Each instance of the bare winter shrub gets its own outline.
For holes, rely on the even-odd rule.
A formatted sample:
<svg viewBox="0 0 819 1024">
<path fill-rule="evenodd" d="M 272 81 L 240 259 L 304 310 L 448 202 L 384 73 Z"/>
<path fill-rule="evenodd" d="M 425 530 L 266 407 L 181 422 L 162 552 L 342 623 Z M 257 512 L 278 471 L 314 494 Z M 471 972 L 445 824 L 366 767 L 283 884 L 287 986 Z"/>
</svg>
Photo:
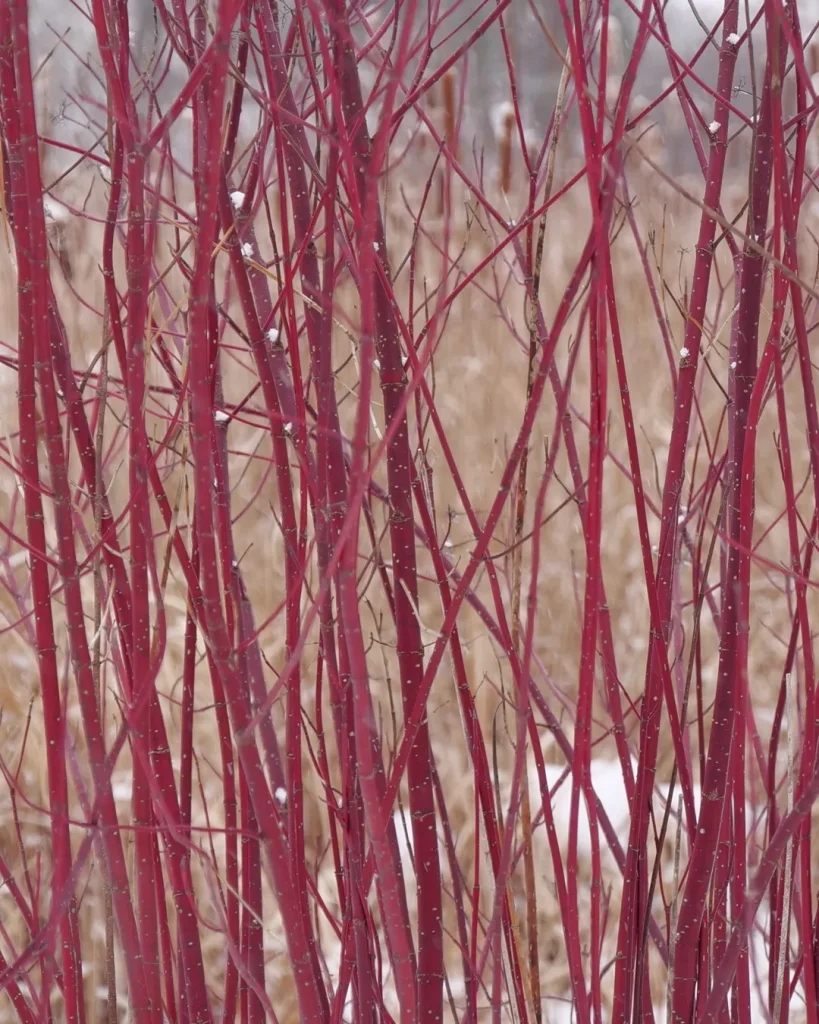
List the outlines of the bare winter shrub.
<svg viewBox="0 0 819 1024">
<path fill-rule="evenodd" d="M 815 5 L 561 0 L 554 4 L 224 0 L 0 0 L 0 125 L 2 129 L 0 613 L 0 1021 L 263 1021 L 816 1021 L 819 933 L 813 808 L 819 788 L 815 635 L 819 445 L 812 337 L 819 321 Z"/>
</svg>

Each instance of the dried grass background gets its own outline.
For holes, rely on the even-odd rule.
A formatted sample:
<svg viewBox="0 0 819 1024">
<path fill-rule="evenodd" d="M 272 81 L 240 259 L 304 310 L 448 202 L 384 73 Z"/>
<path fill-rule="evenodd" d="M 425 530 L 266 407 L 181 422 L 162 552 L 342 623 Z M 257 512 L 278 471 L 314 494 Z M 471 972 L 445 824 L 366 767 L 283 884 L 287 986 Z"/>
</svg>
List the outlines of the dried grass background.
<svg viewBox="0 0 819 1024">
<path fill-rule="evenodd" d="M 703 185 L 693 176 L 665 182 L 635 152 L 629 160 L 616 216 L 616 287 L 648 501 L 659 503 L 673 413 L 672 367 L 679 358 L 700 210 L 684 193 L 699 198 Z M 526 393 L 527 347 L 523 285 L 511 245 L 452 304 L 427 374 L 452 451 L 479 519 L 490 506 L 520 421 Z M 10 893 L 9 881 L 36 895 L 41 915 L 47 911 L 50 829 L 43 728 L 26 559 L 22 547 L 10 537 L 0 543 L 0 754 L 0 853 L 5 884 L 0 889 L 0 946 L 11 961 L 32 937 Z M 644 684 L 650 620 L 617 392 L 612 386 L 603 537 L 604 580 L 614 651 L 599 651 L 596 759 L 614 758 L 602 681 L 603 659 L 612 658 L 626 700 L 638 703 Z M 579 666 L 585 548 L 570 469 L 562 453 L 542 535 L 535 647 L 535 681 L 571 738 Z M 753 712 L 764 745 L 768 743 L 793 613 L 791 587 L 778 568 L 790 560 L 772 405 L 759 430 L 756 531 L 766 563 L 753 574 L 750 669 Z M 52 238 L 52 279 L 77 370 L 95 367 L 103 342 L 100 254 L 108 184 L 96 170 L 82 165 L 52 191 L 52 200 L 63 204 Z M 254 403 L 228 429 L 236 546 L 258 625 L 285 599 L 282 541 L 267 427 Z M 202 919 L 215 927 L 201 929 L 208 981 L 217 1003 L 226 963 L 214 882 L 225 874 L 220 757 L 212 691 L 200 639 L 195 722 L 194 839 L 201 851 L 195 872 Z M 393 626 L 378 578 L 378 565 L 390 566 L 386 508 L 373 500 L 375 546 L 361 541 L 362 597 L 371 683 L 385 751 L 397 749 L 401 727 Z M 474 856 L 474 792 L 452 673 L 445 658 L 429 701 L 429 727 L 461 871 L 470 879 Z M 724 447 L 730 317 L 736 301 L 728 252 L 723 245 L 715 267 L 699 387 L 699 414 L 690 436 L 687 479 L 703 474 L 706 446 Z M 513 683 L 504 653 L 479 616 L 465 604 L 459 623 L 472 688 L 502 792 L 508 792 L 514 737 Z M 540 300 L 549 324 L 591 228 L 586 189 L 582 183 L 570 189 L 550 211 Z M 568 1021 L 569 982 L 543 824 L 535 829 L 544 1021 Z M 80 905 L 90 1022 L 107 1020 L 104 878 L 93 851 L 75 880 Z M 420 201 L 433 155 L 417 141 L 382 194 L 392 269 L 400 267 L 413 242 L 412 211 Z M 170 556 L 164 600 L 169 643 L 157 683 L 173 755 L 179 744 L 179 701 L 187 596 L 175 558 Z M 308 725 L 305 736 L 306 838 L 311 872 L 331 914 L 338 916 L 323 791 L 309 748 L 315 740 Z M 424 460 L 432 469 L 438 529 L 445 555 L 457 570 L 473 539 L 463 508 L 432 430 Z M 466 273 L 501 239 L 462 186 L 453 181 L 448 253 Z M 356 296 L 352 285 L 338 291 L 334 355 L 343 429 L 350 431 L 357 404 Z M 265 882 L 264 939 L 267 991 L 280 1022 L 297 1021 L 298 1014 L 274 898 Z M 16 467 L 15 373 L 6 367 L 1 391 L 2 520 L 19 535 L 23 530 Z M 112 379 L 107 402 L 107 483 L 115 511 L 124 512 L 128 500 L 122 394 Z M 83 821 L 84 754 L 57 592 L 59 659 L 65 667 L 74 820 Z M 167 492 L 176 499 L 179 529 L 189 522 L 192 485 L 183 430 L 159 460 Z M 443 218 L 424 213 L 416 274 L 416 303 L 423 286 L 434 304 L 442 264 Z M 14 251 L 2 241 L 0 256 L 0 354 L 13 359 L 17 343 Z M 243 399 L 256 378 L 241 338 L 228 330 L 222 352 L 226 408 Z M 690 574 L 682 544 L 674 672 L 684 676 L 693 622 Z M 426 643 L 432 643 L 443 618 L 431 563 L 419 543 L 420 573 L 424 577 L 418 611 Z M 574 372 L 570 414 L 583 465 L 587 458 L 588 361 L 581 353 Z M 795 477 L 801 484 L 810 470 L 798 375 L 788 382 Z M 555 433 L 555 400 L 547 391 L 532 437 L 531 478 L 537 480 Z M 110 741 L 121 724 L 116 675 L 103 622 L 103 698 Z M 719 636 L 706 606 L 702 620 L 704 699 L 708 707 L 716 682 Z M 272 686 L 285 661 L 283 627 L 276 619 L 261 632 L 267 683 Z M 805 280 L 816 280 L 818 210 L 804 212 L 799 243 Z M 184 214 L 166 207 L 154 258 L 159 273 L 171 264 L 172 229 L 190 232 Z M 339 976 L 339 942 L 323 914 L 315 913 L 330 982 Z M 130 760 L 125 748 L 113 778 L 123 828 L 130 817 Z M 509 512 L 492 546 L 510 600 L 509 548 L 515 528 Z M 618 914 L 617 870 L 608 864 L 606 951 L 613 956 Z M 304 650 L 304 722 L 316 722 L 313 676 L 317 637 Z M 147 410 L 149 430 L 160 436 L 173 410 L 173 399 L 157 390 Z M 451 1003 L 463 1008 L 460 956 L 452 936 L 446 944 Z M 576 311 L 558 348 L 558 364 L 563 378 L 573 346 L 587 343 Z M 645 281 L 645 259 L 663 300 L 671 347 L 667 352 Z M 738 172 L 723 195 L 726 216 L 740 212 L 748 187 Z M 513 191 L 492 198 L 513 217 L 523 201 L 520 163 L 515 162 Z M 165 281 L 169 303 L 186 309 L 185 284 L 173 268 Z M 565 183 L 577 165 L 571 138 L 561 145 L 558 179 Z M 548 765 L 566 764 L 546 726 L 540 736 Z M 679 526 L 694 543 L 705 511 L 695 506 Z M 658 782 L 670 777 L 673 747 L 662 743 Z M 168 538 L 157 515 L 156 560 L 165 563 Z M 153 385 L 166 386 L 165 374 L 152 352 L 148 370 Z M 633 712 L 625 717 L 630 746 L 635 752 L 639 725 Z M 119 1020 L 128 1020 L 128 994 L 122 979 L 118 990 Z M 665 977 L 656 963 L 654 1003 L 663 1005 Z M 93 508 L 78 499 L 88 535 L 93 536 Z M 488 584 L 480 574 L 474 594 L 491 608 Z M 405 263 L 396 290 L 407 302 L 409 269 Z M 373 438 L 383 421 L 377 396 L 372 404 Z M 488 867 L 482 889 L 488 912 L 493 897 Z M 524 592 L 528 586 L 532 551 L 524 548 Z M 445 898 L 447 928 L 456 929 L 452 901 Z M 411 848 L 404 838 L 409 891 L 412 886 Z M 799 503 L 806 523 L 812 513 L 807 491 Z M 398 1013 L 390 983 L 384 993 L 389 1012 Z M 816 302 L 807 297 L 809 327 L 817 322 Z M 0 1022 L 15 1019 L 9 1005 L 0 1001 Z M 715 506 L 707 511 L 706 545 L 713 529 Z M 79 823 L 71 831 L 77 846 L 87 831 Z M 82 581 L 93 609 L 93 577 Z M 281 729 L 284 711 L 276 705 L 272 719 Z M 407 821 L 401 811 L 399 835 L 406 836 Z M 764 944 L 754 951 L 764 969 Z M 491 1019 L 485 992 L 482 1019 Z M 790 1019 L 801 1019 L 797 998 Z"/>
</svg>

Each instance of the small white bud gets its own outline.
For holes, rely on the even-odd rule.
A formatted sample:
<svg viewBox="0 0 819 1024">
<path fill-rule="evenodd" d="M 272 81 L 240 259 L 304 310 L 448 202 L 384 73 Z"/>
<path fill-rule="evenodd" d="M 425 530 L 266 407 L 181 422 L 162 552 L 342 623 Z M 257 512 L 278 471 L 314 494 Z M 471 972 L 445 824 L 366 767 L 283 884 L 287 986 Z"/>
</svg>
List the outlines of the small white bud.
<svg viewBox="0 0 819 1024">
<path fill-rule="evenodd" d="M 245 193 L 237 190 L 230 193 L 230 200 L 235 210 L 240 211 L 244 204 L 246 198 Z"/>
<path fill-rule="evenodd" d="M 222 410 L 217 410 L 215 413 L 215 421 L 218 423 L 224 423 L 228 421 L 230 417 L 228 413 Z"/>
<path fill-rule="evenodd" d="M 373 247 L 376 252 L 380 251 L 380 246 L 379 242 L 375 241 L 373 243 Z"/>
<path fill-rule="evenodd" d="M 275 328 L 270 328 L 267 333 L 268 340 L 271 344 L 275 344 L 279 341 L 280 332 Z"/>
<path fill-rule="evenodd" d="M 254 250 L 252 244 L 248 242 L 242 243 L 241 249 L 242 255 L 247 259 L 251 259 L 254 254 Z"/>
<path fill-rule="evenodd" d="M 289 421 L 285 423 L 283 428 L 285 433 L 288 435 L 291 435 L 293 431 L 293 423 Z"/>
<path fill-rule="evenodd" d="M 733 360 L 730 364 L 730 368 L 732 371 L 737 369 L 737 362 Z"/>
<path fill-rule="evenodd" d="M 740 40 L 740 36 L 735 32 L 729 34 L 726 38 L 727 43 L 732 46 L 736 46 Z"/>
<path fill-rule="evenodd" d="M 682 347 L 680 350 L 680 358 L 684 360 L 689 357 L 690 353 L 687 347 Z"/>
<path fill-rule="evenodd" d="M 284 787 L 277 787 L 275 791 L 275 798 L 277 803 L 282 806 L 286 805 L 287 799 L 287 793 Z"/>
<path fill-rule="evenodd" d="M 708 126 L 708 132 L 713 136 L 719 133 L 721 126 L 719 121 L 713 120 Z"/>
</svg>

